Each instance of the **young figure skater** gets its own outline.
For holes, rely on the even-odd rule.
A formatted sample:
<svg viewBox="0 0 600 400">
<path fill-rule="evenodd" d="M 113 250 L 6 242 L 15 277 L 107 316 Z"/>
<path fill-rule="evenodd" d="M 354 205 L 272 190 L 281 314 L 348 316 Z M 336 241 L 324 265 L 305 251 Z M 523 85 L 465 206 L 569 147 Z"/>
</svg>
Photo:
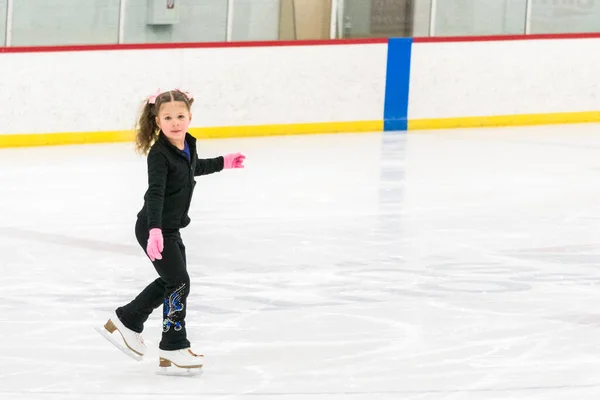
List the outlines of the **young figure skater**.
<svg viewBox="0 0 600 400">
<path fill-rule="evenodd" d="M 139 213 L 135 228 L 136 238 L 147 254 L 159 276 L 129 303 L 117 308 L 104 326 L 102 334 L 123 351 L 140 360 L 146 348 L 141 334 L 147 319 L 154 309 L 163 306 L 163 325 L 162 336 L 159 346 L 159 367 L 199 368 L 203 366 L 203 356 L 194 353 L 187 338 L 185 320 L 187 307 L 186 300 L 190 291 L 190 280 L 186 267 L 186 251 L 180 235 L 180 229 L 189 225 L 188 212 L 196 182 L 194 176 L 208 175 L 228 168 L 243 168 L 244 155 L 238 153 L 207 159 L 199 159 L 196 150 L 196 139 L 187 132 L 192 117 L 191 110 L 193 99 L 188 93 L 177 89 L 157 94 L 148 98 L 138 122 L 136 146 L 141 153 L 147 154 L 148 188 L 145 194 L 143 207 Z M 126 348 L 115 341 L 111 334 L 116 331 L 120 332 Z"/>
</svg>

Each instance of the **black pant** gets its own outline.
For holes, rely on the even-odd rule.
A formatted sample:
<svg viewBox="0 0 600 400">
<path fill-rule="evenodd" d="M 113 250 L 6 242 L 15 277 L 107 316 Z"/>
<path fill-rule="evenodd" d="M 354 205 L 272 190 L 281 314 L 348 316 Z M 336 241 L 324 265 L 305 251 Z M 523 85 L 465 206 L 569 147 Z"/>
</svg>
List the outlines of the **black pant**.
<svg viewBox="0 0 600 400">
<path fill-rule="evenodd" d="M 190 343 L 187 338 L 185 323 L 188 296 L 190 288 L 190 279 L 187 272 L 185 247 L 181 239 L 179 231 L 163 231 L 164 247 L 161 260 L 155 260 L 153 264 L 160 277 L 151 283 L 136 297 L 127 305 L 117 308 L 116 313 L 123 324 L 128 328 L 141 334 L 143 327 L 151 312 L 163 304 L 163 332 L 159 348 L 165 350 L 175 350 L 190 347 Z M 145 254 L 149 233 L 146 221 L 138 219 L 135 228 L 136 237 Z"/>
</svg>

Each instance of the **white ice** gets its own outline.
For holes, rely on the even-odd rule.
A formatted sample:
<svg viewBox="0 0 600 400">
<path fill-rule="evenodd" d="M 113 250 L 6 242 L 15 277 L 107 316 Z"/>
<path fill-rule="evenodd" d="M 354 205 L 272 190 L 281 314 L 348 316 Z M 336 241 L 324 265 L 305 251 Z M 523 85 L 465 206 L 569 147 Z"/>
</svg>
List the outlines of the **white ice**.
<svg viewBox="0 0 600 400">
<path fill-rule="evenodd" d="M 142 363 L 129 359 L 94 331 L 114 308 L 129 301 L 157 275 L 134 238 L 134 224 L 146 185 L 145 159 L 135 154 L 130 144 L 120 144 L 11 149 L 0 150 L 0 399 L 203 399 L 366 400 L 599 399 L 600 391 L 600 126 L 592 124 L 502 129 L 478 129 L 409 133 L 380 133 L 199 141 L 200 156 L 209 157 L 239 150 L 247 155 L 246 168 L 199 178 L 191 213 L 192 224 L 183 230 L 192 281 L 187 323 L 194 350 L 207 356 L 203 375 L 196 377 L 157 376 L 160 311 L 153 313 L 144 332 L 149 349 Z"/>
</svg>

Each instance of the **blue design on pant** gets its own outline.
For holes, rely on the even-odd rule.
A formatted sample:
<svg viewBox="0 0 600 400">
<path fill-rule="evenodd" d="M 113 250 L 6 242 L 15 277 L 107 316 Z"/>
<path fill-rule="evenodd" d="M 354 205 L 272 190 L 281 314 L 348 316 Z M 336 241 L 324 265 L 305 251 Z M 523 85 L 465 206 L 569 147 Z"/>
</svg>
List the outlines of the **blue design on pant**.
<svg viewBox="0 0 600 400">
<path fill-rule="evenodd" d="M 173 325 L 175 331 L 179 331 L 182 329 L 181 325 L 179 321 L 173 321 L 173 318 L 177 312 L 183 311 L 184 306 L 181 302 L 182 297 L 185 288 L 185 284 L 183 284 L 173 292 L 169 297 L 164 299 L 164 311 L 163 328 L 163 332 L 168 332 Z"/>
</svg>

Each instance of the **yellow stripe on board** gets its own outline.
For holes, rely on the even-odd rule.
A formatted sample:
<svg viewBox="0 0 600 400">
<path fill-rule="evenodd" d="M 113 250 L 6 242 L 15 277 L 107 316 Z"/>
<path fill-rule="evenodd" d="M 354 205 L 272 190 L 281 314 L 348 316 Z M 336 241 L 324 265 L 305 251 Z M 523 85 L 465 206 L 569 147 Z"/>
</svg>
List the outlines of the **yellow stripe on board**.
<svg viewBox="0 0 600 400">
<path fill-rule="evenodd" d="M 495 116 L 462 117 L 450 118 L 417 119 L 408 121 L 408 130 L 424 130 L 445 129 L 464 128 L 483 127 L 526 126 L 531 125 L 562 124 L 581 123 L 600 122 L 600 111 L 595 111 L 591 112 L 579 112 L 536 114 L 507 115 Z"/>
<path fill-rule="evenodd" d="M 382 132 L 384 124 L 382 120 L 375 121 L 334 122 L 328 123 L 283 124 L 269 125 L 245 126 L 217 127 L 201 128 L 190 128 L 190 133 L 199 139 L 220 138 L 230 138 L 253 137 L 268 136 L 289 135 L 312 134 L 343 133 L 374 132 Z"/>
<path fill-rule="evenodd" d="M 24 134 L 14 134 L 4 135 L 0 134 L 0 148 L 19 147 L 50 146 L 48 145 L 82 144 L 116 142 L 132 141 L 134 137 L 133 131 L 106 131 L 104 132 L 82 132 L 60 133 Z"/>
<path fill-rule="evenodd" d="M 198 139 L 235 138 L 286 135 L 345 133 L 372 132 L 383 132 L 383 120 L 370 121 L 339 122 L 323 123 L 287 124 L 248 126 L 214 127 L 190 128 L 189 132 Z M 134 140 L 134 131 L 103 131 L 97 132 L 44 133 L 38 134 L 16 134 L 0 135 L 0 148 L 79 144 L 126 142 Z"/>
</svg>

